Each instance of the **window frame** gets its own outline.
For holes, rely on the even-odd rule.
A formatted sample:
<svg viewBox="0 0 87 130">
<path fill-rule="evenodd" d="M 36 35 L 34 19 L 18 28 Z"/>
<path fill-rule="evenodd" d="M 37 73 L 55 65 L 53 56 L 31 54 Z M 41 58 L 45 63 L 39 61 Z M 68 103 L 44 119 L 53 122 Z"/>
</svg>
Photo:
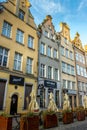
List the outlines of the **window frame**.
<svg viewBox="0 0 87 130">
<path fill-rule="evenodd" d="M 28 37 L 28 47 L 32 49 L 34 49 L 34 37 L 30 35 Z"/>
<path fill-rule="evenodd" d="M 12 24 L 8 23 L 10 22 L 4 21 L 3 24 L 2 31 L 2 35 L 8 38 L 11 38 L 12 34 Z M 9 28 L 10 28 L 10 29 L 9 30 Z"/>
<path fill-rule="evenodd" d="M 24 21 L 24 18 L 25 14 L 23 10 L 19 9 L 19 11 L 18 15 L 19 19 L 20 19 Z"/>
<path fill-rule="evenodd" d="M 29 57 L 27 57 L 27 61 L 26 68 L 26 72 L 29 74 L 33 74 L 33 59 Z"/>
<path fill-rule="evenodd" d="M 21 71 L 22 71 L 22 62 L 23 58 L 22 54 L 21 54 L 17 52 L 15 52 L 14 59 L 14 70 Z M 19 63 L 20 65 L 20 70 L 19 67 Z M 20 56 L 21 59 L 19 59 Z M 16 57 L 17 57 L 17 58 L 16 59 Z M 15 65 L 16 65 L 16 66 L 15 67 Z"/>
<path fill-rule="evenodd" d="M 22 30 L 18 29 L 17 28 L 16 37 L 16 42 L 21 43 L 19 44 L 24 44 L 24 32 Z M 22 41 L 21 39 L 22 37 Z"/>
<path fill-rule="evenodd" d="M 8 65 L 9 52 L 9 49 L 1 47 L 0 45 L 0 48 L 2 48 L 2 54 L 0 51 L 0 56 L 2 57 L 1 60 L 1 65 L 0 66 L 5 67 L 9 66 Z M 6 65 L 4 65 L 4 64 L 5 56 L 7 60 L 6 61 Z M 7 56 L 5 53 L 7 50 Z"/>
</svg>

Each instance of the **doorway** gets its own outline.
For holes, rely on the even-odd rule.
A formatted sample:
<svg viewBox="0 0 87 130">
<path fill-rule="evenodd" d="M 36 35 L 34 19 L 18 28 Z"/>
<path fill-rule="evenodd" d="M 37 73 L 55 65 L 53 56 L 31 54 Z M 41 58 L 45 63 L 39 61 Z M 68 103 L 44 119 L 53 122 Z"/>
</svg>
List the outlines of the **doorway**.
<svg viewBox="0 0 87 130">
<path fill-rule="evenodd" d="M 15 93 L 11 98 L 11 101 L 10 112 L 11 115 L 17 114 L 17 109 L 18 97 Z"/>
</svg>

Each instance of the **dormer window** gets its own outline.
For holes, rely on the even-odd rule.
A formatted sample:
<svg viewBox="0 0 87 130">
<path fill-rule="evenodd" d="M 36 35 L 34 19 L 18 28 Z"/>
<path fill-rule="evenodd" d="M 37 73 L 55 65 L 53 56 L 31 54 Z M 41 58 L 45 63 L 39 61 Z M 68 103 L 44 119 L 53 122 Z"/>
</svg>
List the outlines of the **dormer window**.
<svg viewBox="0 0 87 130">
<path fill-rule="evenodd" d="M 18 17 L 22 20 L 24 20 L 24 17 L 25 13 L 21 10 L 19 10 L 19 12 Z"/>
</svg>

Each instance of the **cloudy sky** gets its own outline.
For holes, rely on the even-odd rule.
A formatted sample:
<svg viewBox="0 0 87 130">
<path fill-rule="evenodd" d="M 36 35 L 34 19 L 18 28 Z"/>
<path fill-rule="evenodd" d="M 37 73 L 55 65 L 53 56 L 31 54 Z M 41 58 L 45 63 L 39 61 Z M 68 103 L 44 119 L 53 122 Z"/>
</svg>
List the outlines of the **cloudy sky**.
<svg viewBox="0 0 87 130">
<path fill-rule="evenodd" d="M 35 21 L 36 25 L 40 24 L 42 22 L 46 15 L 51 15 L 53 19 L 52 18 L 53 25 L 54 25 L 57 32 L 60 31 L 59 27 L 59 23 L 61 22 L 65 22 L 69 25 L 71 34 L 71 39 L 73 39 L 77 31 L 80 35 L 80 38 L 82 42 L 83 46 L 85 44 L 87 44 L 87 0 L 30 0 L 31 5 L 32 5 L 30 9 Z"/>
</svg>

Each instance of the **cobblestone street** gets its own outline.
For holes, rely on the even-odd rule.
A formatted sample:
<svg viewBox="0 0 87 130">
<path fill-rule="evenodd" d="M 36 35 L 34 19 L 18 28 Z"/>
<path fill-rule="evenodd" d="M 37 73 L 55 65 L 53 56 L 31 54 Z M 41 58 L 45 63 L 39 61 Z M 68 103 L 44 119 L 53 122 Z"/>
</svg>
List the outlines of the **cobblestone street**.
<svg viewBox="0 0 87 130">
<path fill-rule="evenodd" d="M 87 130 L 87 116 L 86 119 L 84 121 L 80 121 L 74 120 L 74 122 L 70 124 L 63 124 L 63 122 L 58 122 L 58 127 L 51 128 L 47 129 L 44 129 L 43 126 L 40 126 L 39 130 Z M 12 126 L 12 130 L 19 130 L 20 124 L 20 117 L 16 117 L 14 118 L 13 119 Z"/>
</svg>

